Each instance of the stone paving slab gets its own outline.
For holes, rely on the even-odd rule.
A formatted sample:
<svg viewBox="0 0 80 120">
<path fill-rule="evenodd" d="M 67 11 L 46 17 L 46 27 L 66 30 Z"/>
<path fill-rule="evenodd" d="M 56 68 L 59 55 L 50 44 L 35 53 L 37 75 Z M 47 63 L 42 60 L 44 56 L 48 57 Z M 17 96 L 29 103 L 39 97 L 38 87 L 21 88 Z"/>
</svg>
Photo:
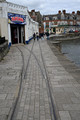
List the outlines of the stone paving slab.
<svg viewBox="0 0 80 120">
<path fill-rule="evenodd" d="M 47 85 L 46 87 L 45 79 L 43 77 L 39 67 L 36 60 L 32 54 L 31 57 L 31 58 L 29 62 L 29 69 L 28 67 L 26 78 L 22 81 L 24 81 L 23 86 L 23 90 L 20 101 L 20 105 L 19 103 L 17 114 L 15 119 L 14 117 L 14 120 L 51 120 L 50 111 L 49 100 L 47 92 Z M 38 42 L 35 42 L 34 45 L 33 51 L 37 57 L 40 61 L 40 65 L 43 67 L 41 56 L 41 55 Z M 27 56 L 26 52 L 25 53 Z M 25 47 L 27 47 L 26 45 Z M 25 49 L 24 51 L 26 51 Z M 29 45 L 28 46 L 29 48 Z M 26 61 L 26 58 L 25 59 Z"/>
<path fill-rule="evenodd" d="M 60 120 L 79 120 L 80 118 L 80 89 L 79 78 L 80 80 L 80 68 L 76 67 L 74 63 L 71 62 L 64 56 L 53 46 L 48 42 L 48 43 L 50 46 L 50 47 L 48 46 L 46 42 L 44 43 L 46 48 L 45 50 L 42 43 L 42 51 L 46 51 L 44 52 L 43 53 L 43 54 L 47 70 L 49 78 L 50 78 L 51 85 L 53 92 L 53 97 L 55 102 L 56 110 L 58 112 L 57 116 L 58 114 L 58 120 L 60 117 Z M 52 67 L 50 63 L 52 62 Z M 78 73 L 76 72 L 78 69 Z M 51 50 L 50 48 L 51 47 Z"/>
<path fill-rule="evenodd" d="M 11 110 L 12 110 L 14 102 L 15 102 L 17 96 L 16 95 L 18 83 L 19 83 L 21 74 L 22 66 L 22 59 L 21 54 L 17 48 L 15 47 L 11 47 L 9 52 L 8 53 L 0 63 L 0 120 L 7 120 Z"/>
<path fill-rule="evenodd" d="M 47 43 L 46 39 L 42 41 L 40 40 L 41 47 L 47 71 L 52 92 L 52 96 L 54 101 L 55 107 L 56 112 L 58 120 L 79 120 L 80 118 L 80 85 L 78 79 L 79 81 L 79 73 L 80 69 L 75 66 L 72 62 L 70 62 L 60 53 L 53 47 L 53 51 L 52 51 Z M 21 98 L 16 120 L 51 120 L 50 109 L 49 102 L 49 98 L 47 92 L 47 87 L 45 81 L 42 76 L 39 67 L 36 63 L 36 61 L 32 55 L 31 54 L 31 59 L 29 68 L 27 72 L 27 77 L 28 78 L 24 79 L 23 88 L 23 92 Z M 16 47 L 11 47 L 11 48 L 8 54 L 0 64 L 0 120 L 5 120 L 7 119 L 13 105 L 13 103 L 16 98 L 17 87 L 19 87 L 20 75 L 22 67 L 22 59 L 21 55 L 19 51 Z M 35 46 L 33 50 L 36 55 L 38 58 L 42 67 L 43 67 L 41 56 L 38 43 L 39 42 L 35 41 Z M 24 47 L 20 46 L 19 46 L 24 53 L 24 55 L 26 55 L 24 59 L 25 68 L 26 70 L 27 58 L 29 55 L 30 54 L 26 53 L 26 48 L 24 51 Z M 26 47 L 30 49 L 31 49 L 32 44 L 30 44 Z M 76 70 L 76 75 L 75 73 Z M 77 73 L 78 70 L 78 75 Z"/>
</svg>

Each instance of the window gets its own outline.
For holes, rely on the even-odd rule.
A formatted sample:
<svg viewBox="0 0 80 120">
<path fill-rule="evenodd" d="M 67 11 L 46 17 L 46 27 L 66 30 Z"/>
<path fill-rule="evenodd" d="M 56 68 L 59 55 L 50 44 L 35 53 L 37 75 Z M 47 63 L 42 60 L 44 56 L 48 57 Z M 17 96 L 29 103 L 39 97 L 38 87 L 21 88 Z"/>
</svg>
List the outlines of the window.
<svg viewBox="0 0 80 120">
<path fill-rule="evenodd" d="M 35 16 L 35 12 L 33 12 L 33 16 Z"/>
<path fill-rule="evenodd" d="M 46 20 L 49 20 L 48 16 L 47 18 L 46 16 Z"/>
</svg>

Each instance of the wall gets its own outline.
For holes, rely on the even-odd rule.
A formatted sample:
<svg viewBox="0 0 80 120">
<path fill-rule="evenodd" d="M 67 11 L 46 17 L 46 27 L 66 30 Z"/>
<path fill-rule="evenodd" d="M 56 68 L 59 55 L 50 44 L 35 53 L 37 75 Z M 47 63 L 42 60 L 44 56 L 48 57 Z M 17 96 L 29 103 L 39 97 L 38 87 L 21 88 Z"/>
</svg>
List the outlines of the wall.
<svg viewBox="0 0 80 120">
<path fill-rule="evenodd" d="M 1 23 L 0 25 L 0 37 L 1 35 Z"/>
<path fill-rule="evenodd" d="M 27 25 L 25 26 L 26 30 L 25 34 L 26 32 L 26 43 L 27 43 L 33 38 L 33 34 L 37 32 L 39 32 L 39 27 L 38 23 L 32 20 L 29 14 L 27 14 L 27 20 L 26 18 L 27 22 Z"/>
<path fill-rule="evenodd" d="M 0 45 L 0 62 L 2 60 L 5 55 L 6 55 L 9 50 L 8 46 L 8 42 L 6 40 L 6 42 Z"/>
<path fill-rule="evenodd" d="M 0 18 L 0 23 L 1 33 L 1 37 L 4 37 L 5 35 L 5 39 L 8 40 L 8 26 L 7 19 L 3 18 Z"/>
</svg>

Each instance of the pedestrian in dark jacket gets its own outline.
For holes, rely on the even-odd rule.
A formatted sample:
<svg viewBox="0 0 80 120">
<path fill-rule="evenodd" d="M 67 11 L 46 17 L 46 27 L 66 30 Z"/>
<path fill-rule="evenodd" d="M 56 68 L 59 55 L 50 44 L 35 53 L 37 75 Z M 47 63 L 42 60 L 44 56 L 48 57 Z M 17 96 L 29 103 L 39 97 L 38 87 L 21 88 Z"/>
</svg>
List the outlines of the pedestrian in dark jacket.
<svg viewBox="0 0 80 120">
<path fill-rule="evenodd" d="M 49 40 L 49 32 L 46 32 L 47 40 Z"/>
<path fill-rule="evenodd" d="M 39 40 L 39 33 L 38 32 L 36 33 L 37 41 Z"/>
<path fill-rule="evenodd" d="M 41 33 L 41 39 L 44 40 L 44 33 Z"/>
<path fill-rule="evenodd" d="M 33 37 L 33 38 L 35 42 L 35 38 L 36 36 L 34 32 Z"/>
</svg>

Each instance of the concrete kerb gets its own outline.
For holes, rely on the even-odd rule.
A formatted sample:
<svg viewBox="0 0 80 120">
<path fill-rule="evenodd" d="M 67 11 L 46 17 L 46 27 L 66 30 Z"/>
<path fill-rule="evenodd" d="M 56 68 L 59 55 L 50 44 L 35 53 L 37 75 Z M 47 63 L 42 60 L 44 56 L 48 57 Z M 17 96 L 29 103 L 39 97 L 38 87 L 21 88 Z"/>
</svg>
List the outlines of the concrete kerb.
<svg viewBox="0 0 80 120">
<path fill-rule="evenodd" d="M 80 68 L 76 66 L 74 62 L 67 59 L 64 55 L 65 54 L 63 54 L 51 43 L 49 42 L 51 41 L 47 41 L 47 42 L 49 45 L 51 49 L 54 53 L 54 54 L 58 59 L 59 63 L 60 61 L 61 66 L 63 66 L 68 73 L 79 83 L 76 84 L 80 84 L 80 79 L 79 81 L 80 75 Z M 54 94 L 53 94 L 52 95 L 54 102 L 55 107 L 54 105 L 56 113 L 58 120 L 60 120 L 60 114 L 57 112 L 59 111 L 55 100 Z M 51 88 L 52 88 L 52 84 L 50 83 Z M 54 89 L 50 89 L 53 91 L 51 92 L 54 93 L 53 90 Z M 77 72 L 78 69 L 78 74 Z M 61 57 L 60 58 L 60 56 L 61 56 Z"/>
<path fill-rule="evenodd" d="M 76 39 L 80 39 L 80 33 L 67 33 L 65 34 L 61 34 L 57 35 L 59 34 L 54 35 L 50 35 L 50 39 L 51 38 L 57 41 L 70 40 Z"/>
<path fill-rule="evenodd" d="M 50 46 L 51 49 L 52 50 L 58 59 L 61 65 L 63 66 L 67 72 L 69 72 L 75 78 L 76 74 L 75 74 L 76 72 L 75 72 L 74 75 L 72 73 L 71 71 L 73 70 L 72 67 L 75 68 L 75 71 L 77 71 L 78 70 L 79 75 L 80 75 L 80 68 L 78 66 L 75 65 L 75 63 L 72 61 L 69 60 L 66 56 L 64 56 L 64 54 L 59 51 L 59 48 L 55 46 L 55 42 L 54 45 L 52 43 L 51 41 L 47 41 L 48 45 Z M 67 63 L 72 65 L 72 67 L 69 67 L 63 63 L 63 61 L 67 61 Z M 77 79 L 79 77 L 80 78 L 80 76 L 77 75 Z M 60 58 L 61 55 L 62 59 Z M 62 60 L 62 59 L 64 59 Z M 60 59 L 61 59 L 61 60 Z"/>
</svg>

